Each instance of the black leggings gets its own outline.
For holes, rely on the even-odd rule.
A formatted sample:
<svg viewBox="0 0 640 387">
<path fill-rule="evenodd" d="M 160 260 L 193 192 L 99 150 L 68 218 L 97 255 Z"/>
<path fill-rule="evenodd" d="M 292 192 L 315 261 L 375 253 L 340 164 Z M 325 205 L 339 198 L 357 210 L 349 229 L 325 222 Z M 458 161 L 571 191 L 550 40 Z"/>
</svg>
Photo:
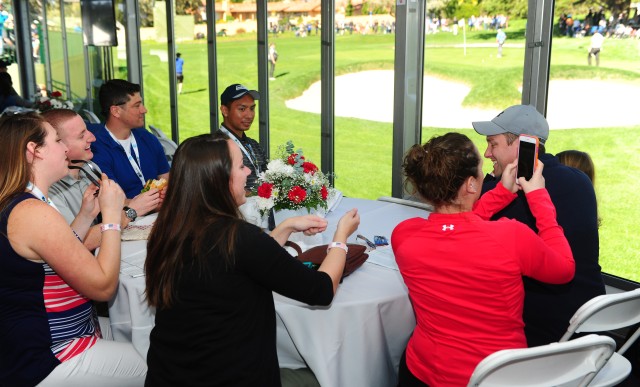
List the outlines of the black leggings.
<svg viewBox="0 0 640 387">
<path fill-rule="evenodd" d="M 401 358 L 399 366 L 399 374 L 398 387 L 428 387 L 428 385 L 421 381 L 412 374 L 408 368 L 406 362 L 406 349 Z"/>
</svg>

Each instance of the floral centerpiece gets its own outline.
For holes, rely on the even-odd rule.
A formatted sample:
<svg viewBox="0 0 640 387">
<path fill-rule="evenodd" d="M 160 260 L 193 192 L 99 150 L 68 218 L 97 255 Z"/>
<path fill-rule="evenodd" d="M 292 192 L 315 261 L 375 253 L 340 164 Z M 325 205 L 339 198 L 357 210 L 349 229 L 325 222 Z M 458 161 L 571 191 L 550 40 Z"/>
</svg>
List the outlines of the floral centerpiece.
<svg viewBox="0 0 640 387">
<path fill-rule="evenodd" d="M 262 217 L 272 210 L 295 210 L 306 209 L 309 214 L 313 210 L 327 210 L 327 200 L 329 196 L 329 178 L 319 170 L 315 164 L 306 160 L 301 149 L 294 150 L 294 144 L 289 140 L 286 145 L 278 147 L 277 156 L 268 163 L 267 170 L 258 175 L 257 198 L 257 205 Z"/>
<path fill-rule="evenodd" d="M 39 93 L 35 96 L 34 107 L 38 112 L 42 112 L 53 109 L 74 109 L 74 104 L 70 101 L 62 99 L 62 93 L 58 91 Z"/>
</svg>

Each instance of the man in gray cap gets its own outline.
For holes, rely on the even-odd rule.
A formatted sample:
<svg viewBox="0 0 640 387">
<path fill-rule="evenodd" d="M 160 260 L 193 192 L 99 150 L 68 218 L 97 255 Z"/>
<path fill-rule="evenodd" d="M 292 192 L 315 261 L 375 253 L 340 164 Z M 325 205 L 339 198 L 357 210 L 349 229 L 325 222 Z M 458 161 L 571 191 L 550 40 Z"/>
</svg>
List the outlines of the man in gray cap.
<svg viewBox="0 0 640 387">
<path fill-rule="evenodd" d="M 517 159 L 520 134 L 537 136 L 540 141 L 539 158 L 544 165 L 543 174 L 545 184 L 556 210 L 558 223 L 562 227 L 573 252 L 576 268 L 574 279 L 570 283 L 563 285 L 550 285 L 524 277 L 525 295 L 523 318 L 525 325 L 525 332 L 529 346 L 536 346 L 558 341 L 567 329 L 570 319 L 578 308 L 592 298 L 605 293 L 604 285 L 598 260 L 599 254 L 598 223 L 596 197 L 592 184 L 587 176 L 579 170 L 562 165 L 555 156 L 545 152 L 545 144 L 549 136 L 549 127 L 545 118 L 532 105 L 516 105 L 508 108 L 490 121 L 473 122 L 473 127 L 479 134 L 487 136 L 487 147 L 484 156 L 493 162 L 493 171 L 484 178 L 483 193 L 495 187 L 506 165 Z M 535 231 L 535 220 L 529 208 L 523 192 L 519 191 L 518 198 L 497 214 L 492 219 L 505 217 L 523 222 Z"/>
<path fill-rule="evenodd" d="M 257 175 L 266 169 L 267 159 L 261 147 L 257 141 L 248 137 L 245 132 L 249 130 L 255 117 L 256 100 L 260 98 L 259 92 L 255 90 L 251 90 L 240 84 L 232 84 L 225 89 L 221 96 L 221 104 L 220 109 L 223 116 L 223 121 L 219 129 L 238 145 L 243 154 L 243 164 L 251 169 L 251 173 L 247 178 L 246 188 L 249 192 L 254 189 L 257 183 Z"/>
</svg>

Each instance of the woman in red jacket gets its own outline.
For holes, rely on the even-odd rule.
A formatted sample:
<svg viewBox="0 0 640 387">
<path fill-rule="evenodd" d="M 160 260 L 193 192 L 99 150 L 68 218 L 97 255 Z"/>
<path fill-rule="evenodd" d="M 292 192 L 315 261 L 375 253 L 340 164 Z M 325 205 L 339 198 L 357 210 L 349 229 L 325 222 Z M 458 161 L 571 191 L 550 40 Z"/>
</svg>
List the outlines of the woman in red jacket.
<svg viewBox="0 0 640 387">
<path fill-rule="evenodd" d="M 475 366 L 487 355 L 502 349 L 526 347 L 522 314 L 524 294 L 522 276 L 528 276 L 549 283 L 567 283 L 574 276 L 574 260 L 562 229 L 556 222 L 555 209 L 544 186 L 541 162 L 530 181 L 520 178 L 515 185 L 515 163 L 509 165 L 497 187 L 478 200 L 483 182 L 482 158 L 474 144 L 463 134 L 449 133 L 411 148 L 405 157 L 403 168 L 408 181 L 425 201 L 433 205 L 435 209 L 428 219 L 416 218 L 407 220 L 398 225 L 392 235 L 392 246 L 416 314 L 417 325 L 401 361 L 399 386 L 466 386 Z M 513 220 L 488 221 L 489 217 L 512 201 L 518 189 L 523 189 L 537 222 L 538 236 L 525 225 Z"/>
</svg>

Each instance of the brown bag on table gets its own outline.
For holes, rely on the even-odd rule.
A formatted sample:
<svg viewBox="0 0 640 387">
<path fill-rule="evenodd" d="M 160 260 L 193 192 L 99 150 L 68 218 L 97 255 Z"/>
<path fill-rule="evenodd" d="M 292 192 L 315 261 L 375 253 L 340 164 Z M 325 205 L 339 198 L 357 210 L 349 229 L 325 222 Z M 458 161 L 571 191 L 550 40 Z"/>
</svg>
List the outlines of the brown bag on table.
<svg viewBox="0 0 640 387">
<path fill-rule="evenodd" d="M 365 253 L 366 247 L 362 245 L 347 243 L 348 251 L 345 266 L 342 277 L 343 278 L 351 274 L 363 264 L 368 258 L 368 254 Z M 327 253 L 328 244 L 317 246 L 302 252 L 301 248 L 295 243 L 288 240 L 285 244 L 298 252 L 297 259 L 302 262 L 310 262 L 319 266 L 326 257 Z"/>
</svg>

